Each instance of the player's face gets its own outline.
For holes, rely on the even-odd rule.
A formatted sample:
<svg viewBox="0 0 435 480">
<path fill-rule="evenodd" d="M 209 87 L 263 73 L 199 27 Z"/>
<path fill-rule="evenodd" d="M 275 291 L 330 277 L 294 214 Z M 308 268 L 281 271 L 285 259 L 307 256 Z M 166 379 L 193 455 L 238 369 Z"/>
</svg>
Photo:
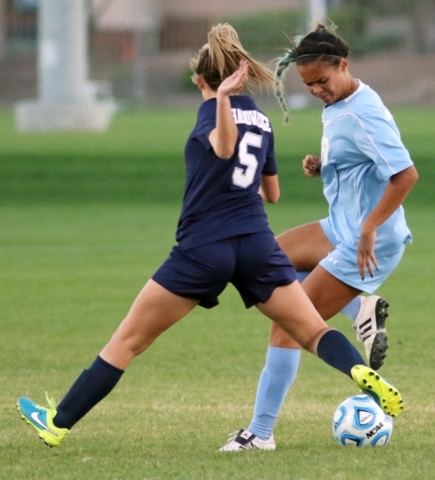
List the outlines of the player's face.
<svg viewBox="0 0 435 480">
<path fill-rule="evenodd" d="M 303 82 L 307 87 L 311 94 L 319 98 L 327 104 L 335 103 L 349 96 L 352 92 L 350 89 L 351 81 L 354 80 L 350 75 L 347 69 L 347 61 L 342 59 L 340 65 L 336 66 L 323 61 L 317 61 L 304 65 L 297 66 L 299 74 Z"/>
</svg>

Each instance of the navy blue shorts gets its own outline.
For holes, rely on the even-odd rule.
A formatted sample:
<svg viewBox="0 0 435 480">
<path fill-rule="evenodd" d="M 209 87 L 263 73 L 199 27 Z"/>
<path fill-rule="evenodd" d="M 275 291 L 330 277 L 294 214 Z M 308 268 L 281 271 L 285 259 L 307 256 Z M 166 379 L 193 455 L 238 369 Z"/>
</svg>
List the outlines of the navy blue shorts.
<svg viewBox="0 0 435 480">
<path fill-rule="evenodd" d="M 260 302 L 265 303 L 270 297 L 276 287 L 291 284 L 296 278 L 296 270 L 288 258 L 279 247 L 272 233 L 264 232 L 237 236 L 212 243 L 184 250 L 179 246 L 173 247 L 169 257 L 151 278 L 169 291 L 180 296 L 200 300 L 200 305 L 206 308 L 211 308 L 219 304 L 218 298 L 229 282 L 233 284 L 240 294 L 247 308 Z"/>
</svg>

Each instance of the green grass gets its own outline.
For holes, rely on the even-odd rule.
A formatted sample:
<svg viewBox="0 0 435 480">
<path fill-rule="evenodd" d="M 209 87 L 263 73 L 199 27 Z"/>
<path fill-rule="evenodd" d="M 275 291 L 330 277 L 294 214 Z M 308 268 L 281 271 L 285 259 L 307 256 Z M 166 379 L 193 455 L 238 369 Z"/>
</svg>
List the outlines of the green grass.
<svg viewBox="0 0 435 480">
<path fill-rule="evenodd" d="M 184 184 L 184 171 L 183 154 L 185 142 L 195 122 L 196 110 L 151 110 L 144 112 L 124 112 L 118 115 L 106 133 L 19 134 L 14 130 L 12 114 L 8 112 L 0 112 L 0 130 L 2 134 L 0 141 L 0 203 L 9 203 L 60 202 L 65 203 L 108 202 L 112 203 L 129 202 L 181 202 Z M 301 160 L 306 153 L 319 153 L 321 132 L 320 105 L 318 109 L 292 112 L 290 125 L 283 127 L 281 113 L 276 109 L 265 110 L 275 127 L 276 149 L 279 165 L 283 201 L 310 203 L 324 202 L 319 182 L 301 176 Z M 434 109 L 426 108 L 408 108 L 392 110 L 402 133 L 402 137 L 412 156 L 421 175 L 420 181 L 412 194 L 412 199 L 422 203 L 435 202 L 433 148 L 433 140 L 435 136 Z"/>
<path fill-rule="evenodd" d="M 283 409 L 275 433 L 278 444 L 277 452 L 246 452 L 241 455 L 216 454 L 229 432 L 246 425 L 250 418 L 257 381 L 264 359 L 270 323 L 254 309 L 246 310 L 231 285 L 221 297 L 221 306 L 209 311 L 199 308 L 159 339 L 148 352 L 135 360 L 115 391 L 80 422 L 62 447 L 50 450 L 37 440 L 35 431 L 20 421 L 14 406 L 17 398 L 25 395 L 43 403 L 45 390 L 58 401 L 79 373 L 91 363 L 123 317 L 141 287 L 166 256 L 173 244 L 183 188 L 183 144 L 194 122 L 195 112 L 174 111 L 126 112 L 115 118 L 107 134 L 73 133 L 42 135 L 19 135 L 13 129 L 11 113 L 0 113 L 0 203 L 0 344 L 1 380 L 0 479 L 229 479 L 365 479 L 369 477 L 398 480 L 434 477 L 432 376 L 434 360 L 433 285 L 435 232 L 433 184 L 435 171 L 431 153 L 434 134 L 433 109 L 399 109 L 393 113 L 422 178 L 406 202 L 407 216 L 414 235 L 414 244 L 408 247 L 403 261 L 379 292 L 391 302 L 389 330 L 390 344 L 388 362 L 381 371 L 399 387 L 405 399 L 406 411 L 395 421 L 392 442 L 384 448 L 359 450 L 337 446 L 331 436 L 331 418 L 336 405 L 356 391 L 352 382 L 308 354 L 304 354 L 300 373 Z M 322 217 L 326 212 L 318 181 L 302 178 L 299 159 L 307 152 L 316 152 L 321 128 L 317 110 L 293 113 L 291 127 L 281 127 L 279 113 L 272 110 L 283 195 L 281 203 L 267 207 L 272 228 L 278 233 L 295 225 Z M 348 319 L 338 315 L 331 322 L 354 340 Z"/>
</svg>

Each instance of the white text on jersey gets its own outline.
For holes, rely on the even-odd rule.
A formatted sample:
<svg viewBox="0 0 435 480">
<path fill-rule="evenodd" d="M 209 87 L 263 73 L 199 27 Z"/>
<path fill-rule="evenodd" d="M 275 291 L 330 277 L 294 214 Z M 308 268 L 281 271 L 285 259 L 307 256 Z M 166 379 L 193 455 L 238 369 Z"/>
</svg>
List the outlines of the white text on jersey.
<svg viewBox="0 0 435 480">
<path fill-rule="evenodd" d="M 249 110 L 245 111 L 238 108 L 231 108 L 234 120 L 236 124 L 242 124 L 253 125 L 258 127 L 267 132 L 271 132 L 271 126 L 268 118 L 264 115 L 256 110 Z"/>
</svg>

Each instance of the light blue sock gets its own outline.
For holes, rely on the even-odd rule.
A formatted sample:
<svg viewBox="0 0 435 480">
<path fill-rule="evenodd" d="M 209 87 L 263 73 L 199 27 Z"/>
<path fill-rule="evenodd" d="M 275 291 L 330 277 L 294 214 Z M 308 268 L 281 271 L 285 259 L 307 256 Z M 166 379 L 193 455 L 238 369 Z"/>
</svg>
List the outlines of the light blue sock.
<svg viewBox="0 0 435 480">
<path fill-rule="evenodd" d="M 357 296 L 348 304 L 341 310 L 341 313 L 347 316 L 352 320 L 355 321 L 360 309 L 361 305 L 361 303 L 360 296 Z"/>
<path fill-rule="evenodd" d="M 248 430 L 263 440 L 269 439 L 272 434 L 276 420 L 287 393 L 290 387 L 295 380 L 300 360 L 300 349 L 293 349 L 281 348 L 269 346 L 266 357 L 266 364 L 261 374 L 258 386 L 254 409 L 254 415 Z"/>
</svg>

